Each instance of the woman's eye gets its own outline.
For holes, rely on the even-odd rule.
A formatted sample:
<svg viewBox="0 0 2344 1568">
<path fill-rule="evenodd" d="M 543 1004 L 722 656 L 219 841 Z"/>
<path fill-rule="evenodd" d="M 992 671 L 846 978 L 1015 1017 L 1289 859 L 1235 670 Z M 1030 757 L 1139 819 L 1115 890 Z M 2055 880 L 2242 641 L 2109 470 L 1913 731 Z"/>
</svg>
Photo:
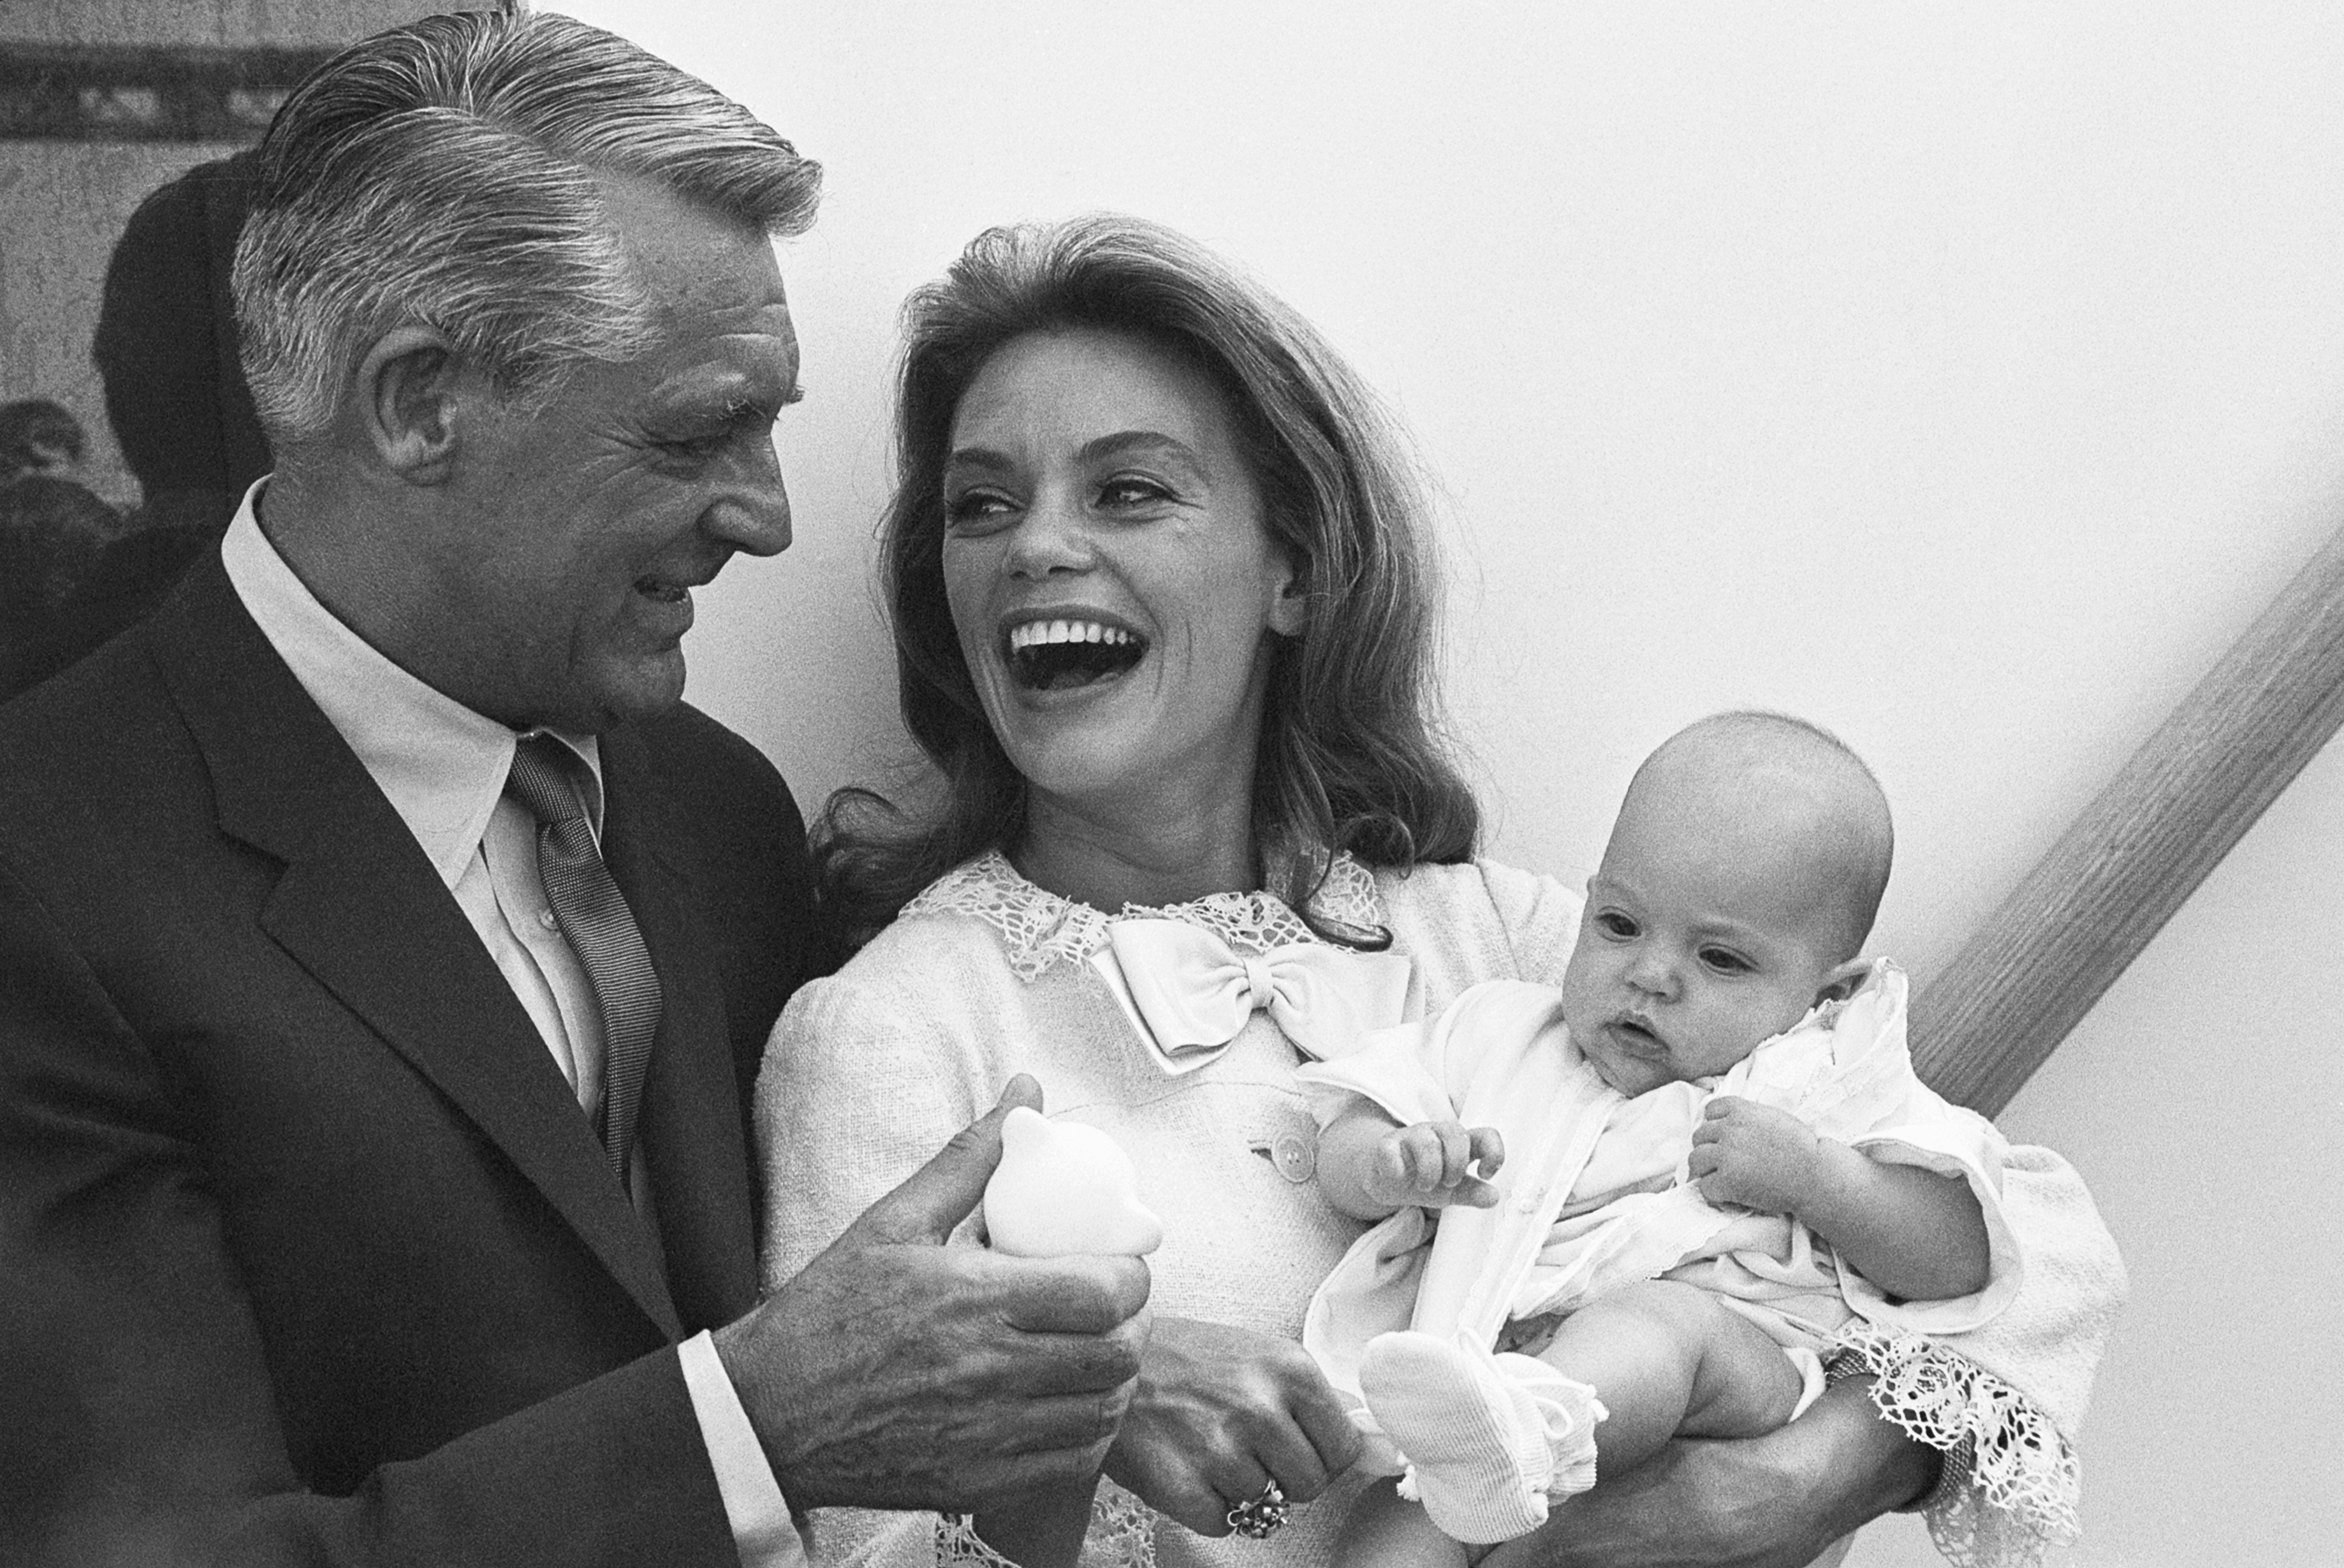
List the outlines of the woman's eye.
<svg viewBox="0 0 2344 1568">
<path fill-rule="evenodd" d="M 1703 964 L 1715 972 L 1727 975 L 1739 975 L 1752 972 L 1754 967 L 1747 959 L 1729 950 L 1712 947 L 1702 949 L 1700 956 Z"/>
<path fill-rule="evenodd" d="M 1596 916 L 1596 926 L 1607 936 L 1622 940 L 1633 938 L 1640 929 L 1632 919 L 1621 913 L 1607 911 Z"/>
<path fill-rule="evenodd" d="M 945 521 L 948 531 L 961 534 L 982 533 L 996 526 L 1015 510 L 1007 498 L 993 491 L 973 491 L 945 498 Z"/>
<path fill-rule="evenodd" d="M 1169 498 L 1169 491 L 1153 481 L 1134 477 L 1119 477 L 1106 481 L 1100 487 L 1098 500 L 1102 507 L 1125 508 L 1148 505 Z"/>
</svg>

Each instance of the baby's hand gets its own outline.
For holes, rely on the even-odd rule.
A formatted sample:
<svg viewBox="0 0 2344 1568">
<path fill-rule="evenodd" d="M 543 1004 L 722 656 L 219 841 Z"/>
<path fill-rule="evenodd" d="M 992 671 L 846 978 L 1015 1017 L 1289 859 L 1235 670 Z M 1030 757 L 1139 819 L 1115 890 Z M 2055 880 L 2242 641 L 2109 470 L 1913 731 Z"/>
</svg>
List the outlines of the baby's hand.
<svg viewBox="0 0 2344 1568">
<path fill-rule="evenodd" d="M 1704 1198 L 1714 1203 L 1731 1203 L 1771 1213 L 1795 1215 L 1808 1199 L 1822 1157 L 1818 1137 L 1803 1120 L 1786 1111 L 1735 1097 L 1718 1097 L 1707 1104 L 1702 1123 L 1694 1130 L 1689 1168 Z"/>
<path fill-rule="evenodd" d="M 1496 1174 L 1505 1157 L 1500 1135 L 1492 1128 L 1468 1128 L 1454 1120 L 1414 1124 L 1388 1132 L 1375 1146 L 1362 1183 L 1366 1194 L 1379 1204 L 1436 1208 L 1457 1204 L 1480 1208 L 1493 1207 L 1499 1199 L 1496 1190 L 1484 1178 Z"/>
</svg>

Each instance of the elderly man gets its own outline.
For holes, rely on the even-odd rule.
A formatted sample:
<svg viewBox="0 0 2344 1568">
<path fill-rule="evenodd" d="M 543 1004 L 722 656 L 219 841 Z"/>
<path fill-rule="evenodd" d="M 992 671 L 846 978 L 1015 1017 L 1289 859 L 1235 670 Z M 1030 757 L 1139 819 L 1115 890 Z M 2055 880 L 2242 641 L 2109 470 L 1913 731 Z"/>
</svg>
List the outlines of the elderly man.
<svg viewBox="0 0 2344 1568">
<path fill-rule="evenodd" d="M 881 1204 L 787 1289 L 756 1301 L 743 1101 L 765 1033 L 787 991 L 819 961 L 799 816 L 774 771 L 746 744 L 679 703 L 692 595 L 738 551 L 771 555 L 790 539 L 771 427 L 797 393 L 797 349 L 769 238 L 811 222 L 818 170 L 735 104 L 622 41 L 562 17 L 441 17 L 359 44 L 300 88 L 272 127 L 235 278 L 248 372 L 279 466 L 158 616 L 0 715 L 0 1556 L 55 1563 L 732 1563 L 796 1561 L 790 1512 L 824 1504 L 959 1506 L 1095 1470 L 1133 1386 L 1147 1277 L 1135 1260 L 1023 1261 L 935 1245 L 976 1199 L 997 1146 L 995 1112 Z"/>
</svg>

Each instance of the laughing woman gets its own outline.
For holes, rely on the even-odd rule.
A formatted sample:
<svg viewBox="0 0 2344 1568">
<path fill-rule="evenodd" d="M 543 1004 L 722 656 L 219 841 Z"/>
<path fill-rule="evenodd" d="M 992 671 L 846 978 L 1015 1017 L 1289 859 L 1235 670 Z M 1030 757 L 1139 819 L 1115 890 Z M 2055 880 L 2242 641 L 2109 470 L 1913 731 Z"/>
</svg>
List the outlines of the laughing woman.
<svg viewBox="0 0 2344 1568">
<path fill-rule="evenodd" d="M 1438 742 L 1429 681 L 1431 602 L 1420 498 L 1375 400 L 1304 321 L 1179 235 L 1126 218 L 990 231 L 911 306 L 898 410 L 900 484 L 884 529 L 884 568 L 907 723 L 939 775 L 934 810 L 908 815 L 860 791 L 833 802 L 820 849 L 829 895 L 868 942 L 837 976 L 801 989 L 775 1031 L 756 1098 L 768 1203 L 766 1279 L 783 1280 L 1023 1072 L 1040 1079 L 1050 1113 L 1108 1129 L 1136 1158 L 1143 1198 L 1163 1220 L 1147 1361 L 1090 1519 L 1086 1564 L 1324 1564 L 1351 1495 L 1355 1435 L 1298 1340 L 1306 1302 L 1361 1229 L 1322 1200 L 1313 1179 L 1314 1125 L 1290 1074 L 1298 1062 L 1369 1027 L 1442 1008 L 1469 985 L 1499 977 L 1557 983 L 1580 900 L 1552 881 L 1475 862 L 1476 807 Z M 1876 1413 L 1858 1378 L 1767 1439 L 1680 1446 L 1575 1503 L 1569 1541 L 1526 1537 L 1489 1560 L 1504 1564 L 1683 1561 L 1800 1563 L 1870 1516 L 1929 1492 L 1940 1455 Z M 1016 1521 L 842 1512 L 814 1517 L 817 1563 L 995 1562 Z"/>
</svg>

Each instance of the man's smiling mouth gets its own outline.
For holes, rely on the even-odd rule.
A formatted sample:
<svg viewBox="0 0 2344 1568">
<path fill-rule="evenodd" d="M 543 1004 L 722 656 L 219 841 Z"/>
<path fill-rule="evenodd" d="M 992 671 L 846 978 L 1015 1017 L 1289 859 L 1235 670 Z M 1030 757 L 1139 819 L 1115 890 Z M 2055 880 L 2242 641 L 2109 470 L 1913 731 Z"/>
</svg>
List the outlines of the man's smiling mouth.
<svg viewBox="0 0 2344 1568">
<path fill-rule="evenodd" d="M 1137 664 L 1147 651 L 1146 639 L 1122 628 L 1086 619 L 1032 620 L 1009 627 L 1005 639 L 1005 657 L 1012 679 L 1022 690 L 1048 691 L 1073 689 L 1124 674 Z"/>
<path fill-rule="evenodd" d="M 690 586 L 649 575 L 636 579 L 633 586 L 637 592 L 660 602 L 672 604 L 689 601 Z"/>
</svg>

